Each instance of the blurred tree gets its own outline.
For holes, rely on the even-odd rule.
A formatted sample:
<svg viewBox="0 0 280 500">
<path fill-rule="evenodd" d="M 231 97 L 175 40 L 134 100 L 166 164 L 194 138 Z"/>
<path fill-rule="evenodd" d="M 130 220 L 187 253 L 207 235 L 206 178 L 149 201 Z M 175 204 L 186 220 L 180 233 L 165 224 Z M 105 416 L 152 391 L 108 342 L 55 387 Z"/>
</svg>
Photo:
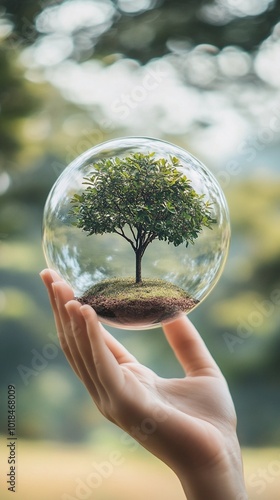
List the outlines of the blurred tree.
<svg viewBox="0 0 280 500">
<path fill-rule="evenodd" d="M 155 7 L 145 11 L 141 11 L 136 15 L 131 15 L 123 9 L 128 3 L 116 0 L 116 4 L 120 15 L 115 22 L 114 29 L 101 36 L 96 48 L 97 53 L 104 55 L 110 53 L 114 47 L 115 52 L 124 54 L 129 57 L 145 62 L 155 57 L 159 57 L 169 52 L 168 42 L 178 42 L 184 47 L 202 44 L 210 44 L 220 49 L 229 45 L 234 45 L 242 48 L 247 51 L 253 51 L 270 33 L 280 14 L 280 1 L 266 3 L 271 7 L 256 15 L 238 15 L 230 10 L 228 2 L 221 2 L 210 0 L 165 0 L 149 3 Z"/>
<path fill-rule="evenodd" d="M 36 110 L 40 102 L 37 96 L 35 98 L 32 92 L 23 76 L 23 69 L 19 67 L 14 57 L 11 57 L 11 52 L 8 45 L 4 42 L 0 43 L 0 168 L 3 163 L 10 159 L 14 159 L 16 154 L 23 145 L 21 134 L 20 125 L 22 118 L 26 117 Z"/>
<path fill-rule="evenodd" d="M 224 47 L 233 45 L 241 48 L 248 52 L 253 51 L 270 35 L 280 16 L 280 0 L 267 0 L 259 3 L 247 1 L 237 2 L 210 0 L 151 0 L 144 3 L 140 3 L 127 0 L 107 0 L 103 2 L 92 0 L 92 4 L 100 5 L 103 3 L 114 10 L 107 22 L 103 19 L 103 27 L 100 20 L 99 30 L 95 21 L 91 27 L 87 18 L 73 29 L 72 34 L 76 46 L 72 56 L 81 60 L 88 57 L 90 43 L 96 57 L 103 56 L 113 53 L 119 53 L 144 63 L 153 58 L 162 56 L 170 51 L 170 44 L 180 43 L 182 47 L 210 44 L 220 49 Z M 25 45 L 33 43 L 39 34 L 34 23 L 36 18 L 45 8 L 47 15 L 67 2 L 60 0 L 28 0 L 24 2 L 20 0 L 2 0 L 2 5 L 15 27 L 12 37 L 16 37 Z M 81 10 L 86 7 L 84 0 L 71 0 Z M 85 43 L 85 29 L 87 37 L 87 43 Z M 49 32 L 53 31 L 49 25 Z"/>
</svg>

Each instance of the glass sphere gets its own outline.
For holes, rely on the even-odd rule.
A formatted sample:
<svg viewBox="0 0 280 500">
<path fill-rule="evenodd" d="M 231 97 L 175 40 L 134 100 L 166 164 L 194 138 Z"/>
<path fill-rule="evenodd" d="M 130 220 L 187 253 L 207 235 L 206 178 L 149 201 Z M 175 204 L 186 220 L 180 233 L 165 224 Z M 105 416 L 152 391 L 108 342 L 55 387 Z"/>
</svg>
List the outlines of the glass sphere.
<svg viewBox="0 0 280 500">
<path fill-rule="evenodd" d="M 227 257 L 230 237 L 229 213 L 224 195 L 215 177 L 201 162 L 185 150 L 165 141 L 144 137 L 126 137 L 108 141 L 93 147 L 74 160 L 62 173 L 53 186 L 46 201 L 43 220 L 43 249 L 48 266 L 58 272 L 71 286 L 77 299 L 94 307 L 101 322 L 119 328 L 134 330 L 148 329 L 158 327 L 160 323 L 171 320 L 181 313 L 188 313 L 200 304 L 214 287 L 220 276 Z M 140 155 L 151 156 L 157 164 L 172 166 L 171 171 L 164 170 L 143 171 Z M 190 187 L 187 201 L 173 193 L 171 200 L 169 193 L 179 179 L 186 179 Z M 196 226 L 198 213 L 192 204 L 199 199 L 200 210 L 207 210 L 212 222 L 208 228 L 205 213 L 200 212 L 200 227 Z M 139 165 L 123 173 L 122 168 L 135 153 L 139 159 Z M 106 176 L 110 169 L 114 177 L 114 189 L 109 188 L 110 178 Z M 86 213 L 87 217 L 77 226 L 78 217 Z M 98 165 L 102 165 L 104 178 L 100 179 Z M 165 187 L 152 189 L 151 179 L 156 187 L 162 182 Z M 155 218 L 161 222 L 150 230 Z M 81 200 L 84 193 L 89 193 L 86 202 Z M 90 197 L 101 196 L 100 203 Z M 91 179 L 92 184 L 87 184 L 87 179 Z M 141 192 L 146 199 L 141 201 Z M 141 239 L 143 249 L 139 250 Z M 139 264 L 139 254 L 143 251 Z M 139 265 L 141 274 L 139 281 Z"/>
</svg>

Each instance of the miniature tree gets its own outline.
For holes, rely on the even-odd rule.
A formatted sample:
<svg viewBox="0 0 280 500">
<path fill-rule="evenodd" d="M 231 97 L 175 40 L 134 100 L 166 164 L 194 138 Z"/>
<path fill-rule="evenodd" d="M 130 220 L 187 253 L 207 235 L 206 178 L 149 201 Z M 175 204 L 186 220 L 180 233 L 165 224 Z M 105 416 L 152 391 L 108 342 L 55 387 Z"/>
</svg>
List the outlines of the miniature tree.
<svg viewBox="0 0 280 500">
<path fill-rule="evenodd" d="M 211 214 L 211 203 L 204 200 L 204 195 L 200 195 L 192 188 L 190 180 L 178 170 L 179 160 L 175 157 L 170 157 L 169 162 L 165 159 L 155 159 L 154 153 L 146 154 L 135 153 L 123 158 L 114 158 L 101 160 L 93 165 L 93 170 L 83 183 L 87 186 L 81 194 L 75 194 L 72 199 L 73 208 L 71 212 L 75 217 L 73 224 L 90 234 L 116 233 L 127 241 L 135 252 L 136 262 L 136 283 L 141 283 L 141 262 L 148 245 L 155 239 L 167 241 L 177 246 L 183 243 L 187 246 L 196 239 L 204 226 L 210 228 L 216 221 Z"/>
</svg>

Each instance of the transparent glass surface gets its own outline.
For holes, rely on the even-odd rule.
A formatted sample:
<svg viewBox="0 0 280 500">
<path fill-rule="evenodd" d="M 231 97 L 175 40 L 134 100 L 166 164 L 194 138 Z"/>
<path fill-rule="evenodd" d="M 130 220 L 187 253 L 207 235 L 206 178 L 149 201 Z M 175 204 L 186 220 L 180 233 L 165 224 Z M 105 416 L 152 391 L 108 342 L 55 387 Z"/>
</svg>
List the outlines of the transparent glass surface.
<svg viewBox="0 0 280 500">
<path fill-rule="evenodd" d="M 46 201 L 43 220 L 43 249 L 48 266 L 58 272 L 72 287 L 77 298 L 81 298 L 92 286 L 109 279 L 118 278 L 123 279 L 133 277 L 135 272 L 135 255 L 131 246 L 125 239 L 114 233 L 94 234 L 89 236 L 85 231 L 73 225 L 73 217 L 70 213 L 72 206 L 71 200 L 74 194 L 82 193 L 85 189 L 84 178 L 93 172 L 95 163 L 104 159 L 123 158 L 133 153 L 155 153 L 155 159 L 163 158 L 169 160 L 170 156 L 178 158 L 180 166 L 177 168 L 191 181 L 191 185 L 198 194 L 205 195 L 204 200 L 212 203 L 211 214 L 216 220 L 211 229 L 204 227 L 193 244 L 175 246 L 171 243 L 155 239 L 147 248 L 142 259 L 142 279 L 159 279 L 174 285 L 185 291 L 193 300 L 192 304 L 165 314 L 154 311 L 153 315 L 133 315 L 133 303 L 129 317 L 121 313 L 108 317 L 98 313 L 100 321 L 106 324 L 125 329 L 145 329 L 158 327 L 161 322 L 169 320 L 181 313 L 188 313 L 200 304 L 214 287 L 220 276 L 227 257 L 230 237 L 229 215 L 226 201 L 220 186 L 212 174 L 203 164 L 184 149 L 164 141 L 145 137 L 126 137 L 111 140 L 90 149 L 73 161 L 62 173 L 52 188 Z"/>
</svg>

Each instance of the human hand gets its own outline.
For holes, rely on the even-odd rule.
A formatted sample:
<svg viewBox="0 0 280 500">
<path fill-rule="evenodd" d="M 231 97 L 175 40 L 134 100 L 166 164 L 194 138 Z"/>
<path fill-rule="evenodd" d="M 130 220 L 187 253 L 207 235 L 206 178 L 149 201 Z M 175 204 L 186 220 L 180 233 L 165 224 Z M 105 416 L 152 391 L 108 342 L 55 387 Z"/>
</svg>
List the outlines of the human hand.
<svg viewBox="0 0 280 500">
<path fill-rule="evenodd" d="M 200 336 L 188 318 L 182 315 L 173 321 L 163 325 L 164 334 L 187 375 L 183 378 L 165 379 L 156 375 L 153 371 L 139 363 L 99 322 L 93 309 L 76 301 L 70 287 L 53 271 L 46 270 L 40 273 L 48 291 L 62 348 L 71 366 L 86 387 L 96 405 L 103 415 L 131 435 L 148 450 L 172 468 L 179 478 L 189 500 L 246 500 L 240 449 L 236 434 L 236 415 L 227 384 L 224 378 Z"/>
</svg>

